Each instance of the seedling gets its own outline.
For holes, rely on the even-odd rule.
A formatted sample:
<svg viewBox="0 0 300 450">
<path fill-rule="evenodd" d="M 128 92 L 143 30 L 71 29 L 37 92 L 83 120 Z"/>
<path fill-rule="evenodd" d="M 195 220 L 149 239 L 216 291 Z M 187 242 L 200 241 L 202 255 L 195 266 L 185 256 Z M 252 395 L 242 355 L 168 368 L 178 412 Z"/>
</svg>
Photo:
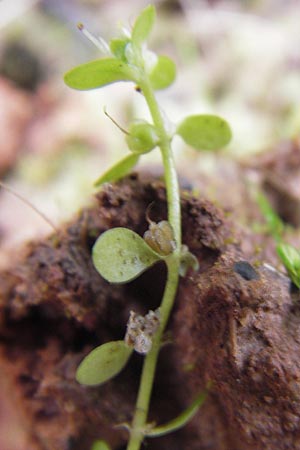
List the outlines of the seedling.
<svg viewBox="0 0 300 450">
<path fill-rule="evenodd" d="M 274 210 L 272 206 L 266 196 L 262 192 L 258 192 L 256 198 L 258 205 L 265 220 L 266 224 L 266 229 L 267 233 L 273 236 L 277 243 L 282 240 L 282 236 L 285 227 L 283 222 L 276 212 Z"/>
<path fill-rule="evenodd" d="M 272 235 L 277 244 L 276 245 L 276 251 L 278 256 L 285 267 L 290 278 L 296 287 L 300 290 L 300 252 L 293 246 L 284 242 L 283 239 L 283 234 L 286 228 L 283 222 L 279 216 L 275 212 L 267 198 L 260 192 L 257 197 L 258 204 L 265 219 L 268 233 Z"/>
<path fill-rule="evenodd" d="M 300 252 L 294 246 L 284 243 L 278 244 L 276 249 L 278 255 L 285 267 L 287 271 L 290 278 L 297 288 L 300 289 Z"/>
<path fill-rule="evenodd" d="M 107 44 L 92 37 L 98 48 L 105 50 L 106 56 L 79 66 L 67 72 L 64 79 L 67 85 L 75 89 L 84 90 L 100 88 L 112 83 L 124 81 L 133 83 L 134 89 L 142 94 L 148 106 L 152 119 L 152 123 L 142 120 L 132 122 L 124 133 L 130 153 L 118 162 L 97 180 L 95 186 L 118 180 L 131 171 L 142 155 L 159 146 L 161 152 L 167 196 L 168 220 L 157 223 L 151 222 L 148 230 L 143 237 L 131 230 L 123 228 L 115 228 L 102 233 L 95 243 L 92 254 L 94 264 L 99 273 L 110 283 L 125 283 L 132 280 L 158 262 L 163 261 L 167 267 L 167 280 L 161 304 L 156 311 L 150 311 L 144 318 L 131 311 L 125 340 L 106 343 L 93 350 L 81 363 L 77 372 L 77 380 L 84 385 L 99 385 L 109 380 L 120 372 L 127 362 L 134 350 L 145 355 L 138 396 L 132 423 L 126 426 L 129 431 L 129 440 L 127 450 L 139 450 L 144 437 L 155 437 L 175 430 L 185 425 L 196 412 L 203 402 L 206 394 L 202 392 L 187 410 L 166 425 L 156 427 L 147 423 L 148 411 L 158 355 L 161 347 L 163 334 L 174 302 L 180 275 L 184 276 L 189 268 L 198 269 L 198 261 L 181 242 L 181 217 L 179 185 L 171 145 L 172 139 L 176 133 L 188 144 L 198 150 L 216 150 L 226 145 L 231 140 L 231 132 L 229 126 L 225 120 L 217 116 L 204 114 L 188 116 L 175 126 L 171 124 L 162 112 L 155 96 L 155 91 L 166 88 L 174 82 L 177 70 L 174 63 L 168 56 L 158 56 L 147 49 L 146 42 L 154 24 L 156 12 L 154 6 L 150 5 L 143 10 L 134 23 L 132 29 L 123 31 L 120 36 L 112 40 Z M 108 450 L 108 444 L 99 441 L 95 448 Z M 83 24 L 78 27 L 84 31 Z"/>
</svg>

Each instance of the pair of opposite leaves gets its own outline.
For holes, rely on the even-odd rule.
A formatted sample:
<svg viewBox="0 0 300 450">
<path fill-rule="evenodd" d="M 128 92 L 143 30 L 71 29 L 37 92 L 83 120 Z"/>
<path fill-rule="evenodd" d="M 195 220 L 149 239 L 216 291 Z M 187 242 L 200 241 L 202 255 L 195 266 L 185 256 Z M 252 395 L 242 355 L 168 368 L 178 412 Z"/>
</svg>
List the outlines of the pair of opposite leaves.
<svg viewBox="0 0 300 450">
<path fill-rule="evenodd" d="M 172 253 L 171 249 L 168 254 L 161 254 L 156 252 L 147 244 L 143 238 L 133 231 L 125 228 L 118 227 L 104 232 L 97 240 L 94 246 L 92 255 L 94 264 L 99 273 L 108 281 L 114 283 L 123 283 L 131 281 L 154 264 L 160 261 L 166 260 Z M 109 342 L 99 346 L 86 356 L 80 365 L 77 371 L 76 378 L 81 384 L 93 386 L 101 384 L 107 381 L 119 373 L 125 366 L 133 351 L 132 347 L 129 346 L 122 340 Z M 180 275 L 184 275 L 189 266 L 196 270 L 198 269 L 198 261 L 188 250 L 185 246 L 183 246 L 180 257 L 181 258 Z M 150 228 L 156 225 L 151 224 Z"/>
</svg>

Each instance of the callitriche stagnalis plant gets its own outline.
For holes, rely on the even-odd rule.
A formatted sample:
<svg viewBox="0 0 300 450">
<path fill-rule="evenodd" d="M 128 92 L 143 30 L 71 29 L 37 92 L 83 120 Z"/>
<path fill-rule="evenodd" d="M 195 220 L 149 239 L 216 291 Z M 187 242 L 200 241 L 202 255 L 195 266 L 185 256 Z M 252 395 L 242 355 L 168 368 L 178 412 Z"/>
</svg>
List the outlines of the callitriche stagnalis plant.
<svg viewBox="0 0 300 450">
<path fill-rule="evenodd" d="M 231 140 L 231 130 L 226 121 L 220 117 L 208 114 L 191 115 L 182 119 L 179 124 L 173 125 L 162 112 L 155 95 L 155 91 L 166 88 L 174 82 L 176 75 L 176 66 L 168 56 L 158 56 L 147 48 L 146 41 L 154 24 L 156 13 L 154 6 L 149 4 L 139 15 L 130 30 L 123 28 L 119 37 L 113 39 L 107 44 L 104 40 L 94 37 L 79 23 L 78 28 L 91 39 L 104 54 L 102 58 L 83 64 L 67 72 L 64 78 L 65 82 L 69 87 L 80 90 L 97 89 L 116 82 L 131 82 L 136 90 L 143 95 L 151 115 L 152 123 L 141 119 L 132 122 L 127 131 L 123 130 L 130 153 L 108 170 L 95 182 L 96 186 L 115 181 L 129 173 L 142 155 L 159 146 L 162 158 L 167 198 L 168 219 L 155 224 L 148 219 L 149 227 L 143 237 L 129 229 L 119 227 L 108 230 L 99 236 L 93 248 L 92 256 L 95 267 L 102 277 L 111 283 L 126 283 L 134 279 L 157 262 L 162 261 L 167 265 L 167 278 L 161 305 L 154 311 L 150 311 L 143 317 L 131 311 L 124 340 L 109 342 L 103 344 L 91 351 L 79 365 L 76 376 L 79 383 L 90 386 L 102 385 L 123 370 L 134 350 L 145 356 L 136 406 L 131 423 L 125 425 L 129 433 L 127 450 L 139 450 L 145 437 L 156 437 L 173 431 L 185 425 L 194 415 L 205 399 L 206 391 L 199 394 L 191 405 L 180 415 L 165 425 L 158 426 L 147 423 L 148 412 L 156 367 L 163 336 L 174 302 L 180 276 L 184 276 L 189 268 L 198 270 L 198 261 L 181 241 L 181 213 L 179 184 L 171 144 L 176 133 L 189 145 L 198 150 L 216 150 L 226 145 Z M 108 444 L 101 440 L 94 443 L 93 450 L 109 450 Z"/>
</svg>

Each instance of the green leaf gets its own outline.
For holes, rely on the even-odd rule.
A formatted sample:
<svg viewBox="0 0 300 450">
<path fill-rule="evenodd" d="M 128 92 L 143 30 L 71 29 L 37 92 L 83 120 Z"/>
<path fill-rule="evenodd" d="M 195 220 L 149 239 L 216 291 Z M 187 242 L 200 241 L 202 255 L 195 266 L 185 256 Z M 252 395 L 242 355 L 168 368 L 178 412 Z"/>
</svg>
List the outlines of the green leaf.
<svg viewBox="0 0 300 450">
<path fill-rule="evenodd" d="M 130 42 L 128 38 L 121 39 L 119 38 L 115 38 L 110 41 L 110 49 L 113 54 L 117 59 L 121 60 L 126 61 L 126 47 L 129 42 Z"/>
<path fill-rule="evenodd" d="M 157 437 L 162 436 L 177 430 L 181 428 L 187 424 L 194 416 L 207 397 L 207 391 L 204 391 L 198 396 L 190 406 L 177 417 L 169 422 L 163 425 L 154 428 L 146 432 L 145 435 L 148 437 Z"/>
<path fill-rule="evenodd" d="M 277 253 L 279 257 L 284 265 L 287 271 L 289 276 L 295 285 L 300 289 L 300 252 L 295 248 L 291 245 L 282 243 L 276 246 Z"/>
<path fill-rule="evenodd" d="M 110 168 L 103 174 L 93 183 L 96 188 L 104 183 L 109 182 L 116 181 L 122 178 L 130 172 L 133 167 L 137 164 L 140 155 L 135 153 L 136 154 L 130 154 L 123 158 Z"/>
<path fill-rule="evenodd" d="M 72 69 L 65 74 L 64 79 L 65 82 L 69 87 L 80 90 L 86 90 L 98 88 L 119 81 L 135 81 L 134 71 L 126 63 L 114 58 L 103 58 L 80 65 Z"/>
<path fill-rule="evenodd" d="M 149 75 L 151 84 L 153 89 L 158 90 L 166 88 L 171 85 L 174 81 L 176 77 L 176 65 L 169 57 L 160 55 L 156 64 Z"/>
<path fill-rule="evenodd" d="M 133 350 L 131 347 L 127 346 L 123 340 L 121 341 L 114 341 L 106 343 L 92 350 L 83 360 L 79 366 L 76 373 L 76 380 L 81 384 L 91 386 L 102 384 L 114 377 L 124 368 Z"/>
<path fill-rule="evenodd" d="M 108 281 L 112 283 L 124 283 L 132 280 L 162 258 L 161 256 L 154 252 L 138 234 L 126 228 L 117 227 L 104 232 L 97 240 L 93 248 L 92 255 L 94 264 L 98 272 Z"/>
<path fill-rule="evenodd" d="M 91 450 L 111 450 L 111 448 L 106 442 L 102 440 L 99 440 L 94 442 L 91 448 Z"/>
<path fill-rule="evenodd" d="M 280 240 L 282 236 L 284 229 L 284 225 L 281 219 L 276 213 L 272 207 L 269 201 L 266 197 L 262 192 L 258 192 L 257 197 L 257 202 L 266 222 L 267 227 L 268 231 L 276 240 Z"/>
<path fill-rule="evenodd" d="M 139 45 L 146 40 L 152 29 L 155 21 L 156 13 L 154 5 L 150 5 L 145 8 L 137 18 L 133 26 L 132 33 L 132 41 L 134 45 Z"/>
<path fill-rule="evenodd" d="M 199 150 L 216 150 L 228 144 L 232 136 L 231 130 L 227 122 L 220 117 L 214 115 L 204 114 L 194 115 L 186 117 L 179 125 L 177 128 L 177 132 L 183 139 L 186 143 Z"/>
<path fill-rule="evenodd" d="M 140 120 L 132 123 L 129 128 L 128 133 L 126 137 L 126 141 L 129 148 L 132 152 L 140 154 L 147 153 L 158 145 L 159 139 L 156 132 L 156 128 L 151 124 L 144 120 Z"/>
</svg>

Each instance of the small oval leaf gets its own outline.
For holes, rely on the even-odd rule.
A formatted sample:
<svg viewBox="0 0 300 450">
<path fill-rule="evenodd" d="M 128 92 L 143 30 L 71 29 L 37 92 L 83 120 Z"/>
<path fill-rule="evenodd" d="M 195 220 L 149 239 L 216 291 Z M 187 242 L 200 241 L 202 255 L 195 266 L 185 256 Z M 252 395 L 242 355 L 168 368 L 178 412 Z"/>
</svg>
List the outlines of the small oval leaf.
<svg viewBox="0 0 300 450">
<path fill-rule="evenodd" d="M 155 21 L 156 13 L 154 5 L 149 5 L 142 11 L 135 21 L 132 31 L 132 41 L 134 45 L 139 45 L 146 40 L 152 29 Z"/>
<path fill-rule="evenodd" d="M 149 76 L 151 84 L 153 89 L 158 90 L 166 88 L 171 85 L 174 81 L 176 77 L 176 65 L 169 57 L 160 55 L 156 64 L 153 68 Z"/>
<path fill-rule="evenodd" d="M 231 130 L 227 122 L 222 118 L 214 115 L 204 114 L 197 115 L 192 115 L 187 117 L 181 122 L 177 128 L 177 132 L 183 139 L 186 143 L 198 150 L 217 150 L 226 145 L 230 142 L 232 135 Z"/>
<path fill-rule="evenodd" d="M 132 280 L 162 258 L 162 257 L 153 251 L 138 234 L 126 228 L 117 227 L 104 232 L 97 240 L 93 248 L 92 255 L 94 264 L 98 272 L 108 281 L 112 283 L 124 283 Z"/>
<path fill-rule="evenodd" d="M 111 450 L 111 448 L 106 442 L 102 440 L 99 440 L 94 442 L 91 448 L 91 450 Z"/>
<path fill-rule="evenodd" d="M 192 404 L 177 417 L 169 422 L 163 425 L 153 428 L 144 434 L 148 437 L 157 437 L 165 435 L 177 430 L 185 426 L 194 416 L 202 405 L 205 400 L 207 396 L 207 391 L 204 391 L 196 398 Z"/>
<path fill-rule="evenodd" d="M 102 384 L 118 374 L 125 366 L 133 350 L 122 341 L 113 341 L 104 344 L 91 351 L 83 360 L 79 366 L 76 373 L 76 380 L 81 384 L 91 386 Z"/>
<path fill-rule="evenodd" d="M 72 69 L 65 74 L 64 79 L 65 82 L 69 87 L 80 90 L 86 90 L 98 88 L 119 81 L 131 81 L 135 82 L 134 71 L 126 63 L 114 58 L 103 58 L 80 65 Z"/>
<path fill-rule="evenodd" d="M 103 183 L 116 181 L 122 178 L 130 172 L 132 168 L 136 165 L 139 159 L 139 154 L 130 154 L 116 163 L 103 174 L 94 182 L 94 186 L 97 187 L 103 184 Z"/>
<path fill-rule="evenodd" d="M 129 149 L 134 153 L 142 154 L 150 152 L 154 148 L 158 145 L 159 139 L 156 132 L 156 128 L 151 124 L 143 120 L 139 120 L 132 123 L 128 130 L 128 134 L 126 137 L 126 141 Z"/>
</svg>

